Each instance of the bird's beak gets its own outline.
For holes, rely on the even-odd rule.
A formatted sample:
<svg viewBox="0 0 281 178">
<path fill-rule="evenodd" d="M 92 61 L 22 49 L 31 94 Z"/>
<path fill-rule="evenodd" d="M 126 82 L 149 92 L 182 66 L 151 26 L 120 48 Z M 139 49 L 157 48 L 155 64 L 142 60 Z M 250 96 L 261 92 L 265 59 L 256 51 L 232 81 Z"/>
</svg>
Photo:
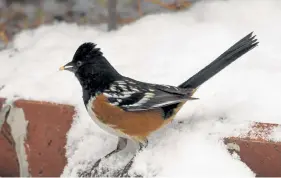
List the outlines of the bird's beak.
<svg viewBox="0 0 281 178">
<path fill-rule="evenodd" d="M 65 65 L 60 67 L 59 70 L 59 71 L 66 70 L 73 72 L 75 71 L 75 68 L 73 64 L 71 63 L 73 62 L 70 62 Z"/>
<path fill-rule="evenodd" d="M 66 67 L 62 66 L 58 69 L 61 71 L 65 69 L 65 68 Z"/>
</svg>

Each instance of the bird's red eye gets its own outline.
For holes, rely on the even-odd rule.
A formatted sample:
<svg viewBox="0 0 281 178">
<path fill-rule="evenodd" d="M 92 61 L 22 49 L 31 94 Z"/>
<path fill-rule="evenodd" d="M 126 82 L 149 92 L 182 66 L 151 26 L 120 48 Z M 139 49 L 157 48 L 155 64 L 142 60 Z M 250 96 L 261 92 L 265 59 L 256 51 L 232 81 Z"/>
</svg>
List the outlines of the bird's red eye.
<svg viewBox="0 0 281 178">
<path fill-rule="evenodd" d="M 77 61 L 76 65 L 78 66 L 78 67 L 82 65 L 82 62 L 81 61 Z"/>
</svg>

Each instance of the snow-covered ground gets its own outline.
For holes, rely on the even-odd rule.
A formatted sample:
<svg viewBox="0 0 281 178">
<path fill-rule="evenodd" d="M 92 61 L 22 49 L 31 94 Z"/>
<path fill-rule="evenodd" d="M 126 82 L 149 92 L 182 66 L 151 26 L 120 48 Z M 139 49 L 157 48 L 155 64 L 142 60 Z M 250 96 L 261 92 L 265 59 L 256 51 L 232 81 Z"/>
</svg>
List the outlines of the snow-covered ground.
<svg viewBox="0 0 281 178">
<path fill-rule="evenodd" d="M 179 13 L 151 15 L 144 18 L 115 32 L 105 32 L 95 27 L 81 27 L 71 24 L 57 24 L 49 26 L 43 26 L 33 31 L 26 31 L 19 34 L 12 45 L 18 50 L 10 49 L 0 52 L 0 85 L 6 85 L 0 92 L 0 96 L 11 99 L 17 97 L 71 104 L 76 105 L 77 113 L 74 124 L 68 134 L 67 154 L 68 164 L 65 168 L 63 176 L 76 176 L 77 172 L 115 148 L 117 142 L 117 138 L 106 133 L 100 129 L 91 121 L 83 105 L 81 95 L 81 88 L 75 77 L 70 72 L 59 72 L 58 68 L 72 59 L 74 52 L 81 43 L 89 41 L 97 43 L 108 59 L 122 74 L 143 81 L 163 84 L 178 85 L 210 62 L 242 37 L 253 30 L 260 42 L 259 46 L 228 67 L 203 85 L 195 95 L 201 99 L 187 103 L 178 115 L 173 123 L 158 131 L 149 138 L 150 144 L 147 149 L 139 153 L 131 171 L 150 176 L 154 175 L 167 177 L 254 177 L 255 173 L 250 170 L 245 164 L 229 154 L 221 138 L 231 135 L 238 135 L 246 130 L 253 121 L 281 123 L 281 50 L 281 20 L 281 0 L 233 0 L 231 1 L 211 1 L 199 3 L 188 11 Z M 272 136 L 277 140 L 281 138 L 280 128 Z M 123 158 L 119 157 L 118 161 L 122 162 Z"/>
</svg>

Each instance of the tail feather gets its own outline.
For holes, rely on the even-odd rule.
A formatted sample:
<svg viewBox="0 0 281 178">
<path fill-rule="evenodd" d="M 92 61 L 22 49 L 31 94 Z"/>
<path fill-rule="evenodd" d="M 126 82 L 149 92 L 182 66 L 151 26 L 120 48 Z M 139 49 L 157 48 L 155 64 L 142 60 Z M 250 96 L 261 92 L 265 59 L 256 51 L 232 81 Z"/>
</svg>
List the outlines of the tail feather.
<svg viewBox="0 0 281 178">
<path fill-rule="evenodd" d="M 208 80 L 227 66 L 246 53 L 257 46 L 259 42 L 255 39 L 255 35 L 254 37 L 252 31 L 251 33 L 247 35 L 227 50 L 208 65 L 179 86 L 179 87 L 184 88 L 196 88 Z"/>
</svg>

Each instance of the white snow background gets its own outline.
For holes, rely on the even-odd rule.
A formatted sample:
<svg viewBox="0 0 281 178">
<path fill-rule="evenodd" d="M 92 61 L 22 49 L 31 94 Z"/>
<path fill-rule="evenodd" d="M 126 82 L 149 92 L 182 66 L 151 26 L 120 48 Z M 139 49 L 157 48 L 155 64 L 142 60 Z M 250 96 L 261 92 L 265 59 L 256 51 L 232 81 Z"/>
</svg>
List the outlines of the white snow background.
<svg viewBox="0 0 281 178">
<path fill-rule="evenodd" d="M 78 46 L 85 42 L 96 42 L 106 57 L 116 68 L 121 74 L 143 81 L 163 84 L 178 85 L 190 77 L 247 34 L 253 31 L 260 43 L 258 47 L 246 54 L 203 85 L 195 94 L 200 100 L 190 102 L 185 105 L 171 124 L 151 135 L 148 148 L 138 154 L 131 171 L 148 176 L 169 177 L 252 177 L 256 175 L 245 164 L 228 153 L 221 138 L 231 135 L 238 135 L 247 129 L 252 121 L 258 121 L 276 123 L 281 123 L 281 12 L 281 0 L 233 0 L 231 1 L 213 1 L 201 2 L 185 12 L 151 15 L 143 18 L 114 32 L 106 32 L 96 27 L 88 27 L 62 23 L 45 26 L 18 34 L 13 43 L 13 47 L 18 50 L 10 49 L 0 52 L 0 85 L 6 85 L 0 92 L 0 96 L 10 98 L 17 97 L 29 99 L 51 101 L 75 105 L 77 109 L 77 115 L 71 129 L 68 134 L 67 151 L 68 164 L 65 168 L 62 176 L 76 176 L 78 169 L 85 169 L 87 165 L 115 148 L 117 142 L 117 138 L 103 131 L 91 121 L 83 105 L 81 88 L 74 75 L 69 72 L 62 72 L 57 69 L 71 60 Z M 281 134 L 280 130 L 273 135 L 276 140 L 280 140 Z M 116 162 L 123 162 L 121 156 Z M 184 121 L 180 125 L 177 121 Z"/>
</svg>

